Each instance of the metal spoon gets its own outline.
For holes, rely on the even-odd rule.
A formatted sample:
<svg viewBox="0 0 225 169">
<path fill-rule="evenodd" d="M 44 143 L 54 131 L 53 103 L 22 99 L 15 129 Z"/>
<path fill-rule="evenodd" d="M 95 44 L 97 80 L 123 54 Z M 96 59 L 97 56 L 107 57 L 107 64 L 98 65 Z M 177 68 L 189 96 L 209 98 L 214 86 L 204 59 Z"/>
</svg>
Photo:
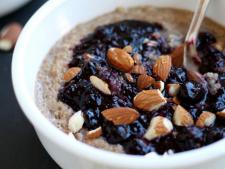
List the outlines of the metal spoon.
<svg viewBox="0 0 225 169">
<path fill-rule="evenodd" d="M 197 35 L 198 37 L 199 30 L 204 18 L 207 8 L 209 4 L 210 0 L 198 0 L 198 4 L 195 10 L 193 18 L 187 34 L 186 36 L 184 48 L 183 65 L 186 69 L 191 71 L 198 72 L 198 65 L 199 59 L 196 47 Z"/>
</svg>

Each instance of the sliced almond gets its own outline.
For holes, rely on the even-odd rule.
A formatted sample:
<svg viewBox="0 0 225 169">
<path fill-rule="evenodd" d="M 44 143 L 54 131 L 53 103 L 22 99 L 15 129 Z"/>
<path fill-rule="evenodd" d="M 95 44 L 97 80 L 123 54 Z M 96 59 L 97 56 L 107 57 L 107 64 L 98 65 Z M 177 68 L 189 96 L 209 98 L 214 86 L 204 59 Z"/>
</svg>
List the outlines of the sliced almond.
<svg viewBox="0 0 225 169">
<path fill-rule="evenodd" d="M 64 76 L 63 76 L 65 81 L 69 81 L 73 79 L 81 70 L 81 68 L 77 67 L 72 67 L 68 69 L 64 74 Z"/>
<path fill-rule="evenodd" d="M 162 92 L 163 91 L 165 87 L 165 83 L 162 81 L 155 81 L 153 84 L 154 88 L 158 89 Z"/>
<path fill-rule="evenodd" d="M 146 74 L 146 70 L 144 66 L 140 64 L 136 65 L 135 65 L 132 70 L 132 73 L 137 74 Z"/>
<path fill-rule="evenodd" d="M 102 134 L 102 128 L 100 127 L 97 128 L 88 132 L 85 138 L 86 139 L 94 139 L 99 138 Z"/>
<path fill-rule="evenodd" d="M 126 46 L 122 49 L 124 50 L 128 53 L 132 53 L 133 49 L 132 46 L 128 45 L 129 46 Z"/>
<path fill-rule="evenodd" d="M 103 93 L 107 95 L 111 95 L 111 92 L 107 83 L 101 79 L 95 76 L 90 76 L 90 80 L 93 86 Z"/>
<path fill-rule="evenodd" d="M 215 113 L 218 115 L 216 116 L 218 116 L 224 119 L 225 119 L 225 109 L 220 112 Z"/>
<path fill-rule="evenodd" d="M 119 70 L 125 72 L 130 72 L 134 65 L 134 61 L 131 56 L 127 52 L 122 49 L 118 48 L 110 48 L 107 53 L 107 57 L 109 64 L 113 66 L 115 68 Z"/>
<path fill-rule="evenodd" d="M 203 111 L 198 118 L 196 122 L 196 126 L 203 128 L 204 127 L 208 127 L 214 124 L 214 123 L 216 119 L 216 115 L 213 113 L 205 111 Z"/>
<path fill-rule="evenodd" d="M 71 132 L 74 133 L 78 132 L 81 128 L 82 130 L 82 127 L 84 123 L 83 113 L 81 111 L 77 111 L 79 112 L 74 113 L 70 118 L 68 122 L 68 127 Z"/>
<path fill-rule="evenodd" d="M 146 111 L 150 111 L 159 109 L 162 106 L 167 103 L 167 100 L 163 97 L 162 93 L 158 90 L 144 90 L 136 95 L 133 100 L 134 106 L 138 108 L 139 109 Z"/>
<path fill-rule="evenodd" d="M 134 109 L 127 107 L 115 107 L 117 108 L 113 108 L 107 109 L 101 112 L 104 117 L 108 120 L 113 122 L 116 125 L 122 125 L 129 124 L 136 120 L 139 117 L 139 113 Z"/>
<path fill-rule="evenodd" d="M 153 84 L 155 80 L 154 81 L 154 77 L 153 79 L 152 77 L 145 74 L 141 75 L 139 75 L 137 82 L 137 87 L 140 89 L 144 89 L 148 87 L 152 84 Z"/>
<path fill-rule="evenodd" d="M 166 88 L 169 95 L 172 96 L 176 96 L 180 90 L 180 84 L 167 84 Z"/>
<path fill-rule="evenodd" d="M 174 124 L 176 124 L 178 126 L 189 126 L 194 124 L 194 121 L 192 116 L 187 110 L 182 107 L 183 106 L 178 105 L 176 108 L 176 109 L 174 113 L 173 118 Z"/>
<path fill-rule="evenodd" d="M 142 64 L 142 58 L 140 54 L 136 53 L 136 55 L 135 53 L 133 57 L 135 64 L 140 65 Z"/>
<path fill-rule="evenodd" d="M 172 52 L 171 56 L 172 60 L 172 62 L 173 66 L 180 67 L 184 66 L 183 65 L 183 61 L 184 49 L 184 44 L 183 44 L 179 46 Z"/>
<path fill-rule="evenodd" d="M 147 140 L 151 140 L 156 138 L 159 137 L 164 136 L 168 134 L 173 130 L 173 126 L 171 122 L 171 121 L 166 118 L 161 116 L 157 116 L 157 117 L 152 118 L 152 120 L 151 120 L 149 128 L 148 127 L 147 131 L 144 136 Z"/>
<path fill-rule="evenodd" d="M 157 59 L 155 65 L 154 63 L 153 70 L 154 74 L 158 76 L 162 81 L 166 81 L 166 79 L 167 79 L 171 69 L 172 64 L 171 61 L 171 57 L 168 55 L 163 55 L 161 56 Z"/>
<path fill-rule="evenodd" d="M 135 81 L 131 74 L 129 73 L 125 73 L 125 76 L 128 82 L 132 83 L 136 82 Z"/>
</svg>

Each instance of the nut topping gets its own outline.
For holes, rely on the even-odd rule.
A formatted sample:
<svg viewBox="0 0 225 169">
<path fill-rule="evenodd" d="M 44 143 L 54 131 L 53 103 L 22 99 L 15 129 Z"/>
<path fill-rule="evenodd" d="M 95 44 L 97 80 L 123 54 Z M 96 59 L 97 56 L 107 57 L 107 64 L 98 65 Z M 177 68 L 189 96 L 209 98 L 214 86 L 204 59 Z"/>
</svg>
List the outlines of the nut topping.
<svg viewBox="0 0 225 169">
<path fill-rule="evenodd" d="M 220 112 L 215 113 L 218 115 L 216 116 L 218 116 L 224 119 L 225 119 L 225 109 Z"/>
<path fill-rule="evenodd" d="M 107 58 L 110 65 L 119 70 L 125 72 L 130 72 L 134 65 L 134 61 L 130 55 L 125 51 L 123 49 L 117 48 L 110 48 L 107 53 Z"/>
<path fill-rule="evenodd" d="M 166 118 L 161 116 L 157 116 L 157 117 L 152 118 L 152 120 L 151 120 L 149 128 L 148 127 L 147 131 L 144 136 L 147 140 L 151 140 L 158 137 L 164 136 L 168 134 L 173 130 L 173 126 L 171 122 L 171 121 Z"/>
<path fill-rule="evenodd" d="M 135 64 L 140 65 L 142 64 L 142 60 L 141 62 L 142 58 L 141 55 L 137 53 L 136 54 L 135 53 L 133 57 Z"/>
<path fill-rule="evenodd" d="M 146 74 L 146 70 L 144 66 L 140 64 L 139 65 L 135 65 L 132 70 L 132 73 L 137 74 Z"/>
<path fill-rule="evenodd" d="M 71 132 L 74 133 L 78 132 L 82 127 L 84 123 L 83 113 L 80 111 L 79 111 L 75 113 L 70 117 L 68 124 L 68 127 Z"/>
<path fill-rule="evenodd" d="M 135 96 L 133 100 L 134 106 L 138 108 L 139 109 L 146 111 L 150 111 L 159 109 L 162 106 L 167 103 L 167 100 L 163 97 L 162 93 L 158 90 L 154 90 L 156 89 L 152 90 L 145 90 L 139 93 Z"/>
<path fill-rule="evenodd" d="M 102 134 L 102 128 L 100 127 L 97 128 L 88 132 L 85 138 L 86 139 L 94 139 L 99 138 Z"/>
<path fill-rule="evenodd" d="M 69 81 L 73 79 L 81 70 L 81 68 L 77 67 L 71 67 L 73 68 L 69 68 L 64 74 L 64 79 L 65 81 Z"/>
<path fill-rule="evenodd" d="M 214 123 L 216 119 L 216 115 L 210 112 L 205 111 L 204 110 L 198 118 L 196 124 L 196 126 L 203 128 L 204 127 L 208 127 L 214 124 Z"/>
<path fill-rule="evenodd" d="M 184 44 L 183 44 L 179 46 L 172 52 L 171 56 L 172 60 L 172 62 L 173 66 L 180 67 L 184 66 L 183 65 L 183 61 L 184 49 Z"/>
<path fill-rule="evenodd" d="M 95 76 L 90 76 L 90 80 L 93 86 L 103 93 L 107 95 L 111 95 L 111 92 L 109 88 L 108 84 L 99 78 Z"/>
<path fill-rule="evenodd" d="M 167 84 L 166 88 L 169 95 L 172 96 L 176 96 L 178 93 L 180 89 L 180 84 Z"/>
<path fill-rule="evenodd" d="M 163 55 L 161 56 L 157 59 L 155 65 L 154 63 L 153 70 L 154 74 L 158 76 L 162 81 L 166 81 L 166 79 L 167 79 L 171 69 L 172 64 L 171 61 L 171 57 L 168 55 Z"/>
<path fill-rule="evenodd" d="M 134 83 L 135 81 L 131 74 L 129 73 L 125 73 L 125 77 L 130 83 Z"/>
<path fill-rule="evenodd" d="M 175 112 L 174 113 L 173 118 L 174 124 L 176 124 L 178 126 L 189 126 L 194 124 L 194 122 L 193 118 L 189 112 L 182 107 L 183 106 L 178 105 L 176 108 Z"/>
<path fill-rule="evenodd" d="M 139 113 L 134 109 L 127 107 L 116 107 L 118 108 L 113 108 L 107 109 L 101 112 L 104 117 L 108 120 L 113 122 L 115 126 L 116 125 L 122 125 L 129 124 L 133 122 L 139 117 Z"/>
<path fill-rule="evenodd" d="M 155 81 L 153 84 L 154 88 L 161 90 L 159 91 L 162 92 L 163 91 L 165 87 L 165 83 L 162 81 Z"/>
<path fill-rule="evenodd" d="M 153 84 L 154 80 L 154 78 L 152 78 L 152 77 L 145 74 L 141 75 L 139 75 L 137 82 L 137 87 L 140 89 L 144 89 L 148 87 L 152 84 Z"/>
<path fill-rule="evenodd" d="M 132 53 L 133 49 L 132 46 L 128 45 L 129 46 L 126 46 L 122 49 L 128 53 Z"/>
</svg>

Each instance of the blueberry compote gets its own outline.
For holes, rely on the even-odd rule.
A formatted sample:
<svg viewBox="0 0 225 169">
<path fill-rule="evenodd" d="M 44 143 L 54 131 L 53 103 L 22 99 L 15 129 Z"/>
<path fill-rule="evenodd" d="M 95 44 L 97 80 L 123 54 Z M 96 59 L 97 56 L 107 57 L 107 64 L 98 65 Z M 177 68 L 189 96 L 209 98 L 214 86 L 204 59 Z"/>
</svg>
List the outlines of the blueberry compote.
<svg viewBox="0 0 225 169">
<path fill-rule="evenodd" d="M 131 20 L 127 20 L 99 27 L 91 34 L 81 40 L 80 44 L 74 47 L 73 52 L 73 58 L 67 67 L 80 67 L 81 71 L 71 80 L 65 83 L 59 91 L 58 99 L 71 107 L 75 111 L 82 110 L 84 116 L 85 122 L 83 127 L 89 131 L 102 126 L 102 136 L 109 144 L 121 144 L 125 152 L 131 154 L 143 155 L 153 151 L 163 154 L 169 150 L 175 153 L 197 148 L 210 144 L 224 137 L 225 135 L 225 119 L 217 117 L 215 123 L 207 127 L 198 127 L 194 125 L 188 126 L 177 126 L 174 124 L 173 130 L 168 134 L 148 141 L 144 136 L 152 118 L 156 116 L 162 116 L 173 121 L 174 107 L 179 103 L 169 101 L 158 109 L 150 111 L 137 110 L 133 104 L 133 99 L 141 90 L 137 87 L 136 82 L 139 75 L 132 72 L 130 74 L 133 79 L 133 83 L 125 77 L 125 73 L 118 70 L 109 65 L 107 61 L 107 51 L 111 48 L 123 48 L 128 45 L 132 47 L 130 53 L 131 57 L 138 53 L 140 57 L 140 61 L 145 68 L 147 74 L 158 80 L 157 75 L 153 74 L 153 65 L 155 61 L 159 56 L 172 53 L 174 48 L 170 47 L 168 41 L 168 33 L 160 23 L 149 23 L 141 21 Z M 200 58 L 201 58 L 200 72 L 203 74 L 209 72 L 217 73 L 218 77 L 217 81 L 222 87 L 215 93 L 210 93 L 208 87 L 208 82 L 200 83 L 189 79 L 187 70 L 181 67 L 172 67 L 166 81 L 164 81 L 165 85 L 170 84 L 180 84 L 180 90 L 176 97 L 180 102 L 179 104 L 190 113 L 195 122 L 203 111 L 209 111 L 215 114 L 225 109 L 225 88 L 224 83 L 225 75 L 225 58 L 224 53 L 213 47 L 217 40 L 211 33 L 205 32 L 201 32 L 199 36 L 197 45 Z M 140 113 L 138 118 L 130 124 L 113 125 L 114 123 L 105 119 L 101 113 L 104 110 L 116 107 L 130 107 L 135 109 Z M 88 78 L 93 75 L 105 81 L 108 85 L 112 95 L 106 95 L 93 86 Z M 171 100 L 173 99 L 165 88 L 161 94 Z M 146 89 L 154 89 L 152 85 Z"/>
</svg>

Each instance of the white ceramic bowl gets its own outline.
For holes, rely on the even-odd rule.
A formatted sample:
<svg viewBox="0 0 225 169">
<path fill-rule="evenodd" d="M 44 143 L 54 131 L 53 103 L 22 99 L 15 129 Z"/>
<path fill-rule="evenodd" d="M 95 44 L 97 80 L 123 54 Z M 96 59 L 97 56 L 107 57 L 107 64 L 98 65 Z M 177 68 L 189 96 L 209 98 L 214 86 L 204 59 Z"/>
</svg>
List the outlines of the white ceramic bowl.
<svg viewBox="0 0 225 169">
<path fill-rule="evenodd" d="M 225 140 L 222 140 L 206 147 L 199 149 L 164 157 L 147 158 L 142 156 L 137 156 L 118 154 L 97 149 L 69 138 L 68 136 L 59 130 L 46 119 L 37 108 L 34 101 L 34 86 L 37 73 L 40 65 L 49 50 L 57 40 L 77 24 L 83 22 L 87 21 L 97 16 L 113 10 L 118 6 L 123 6 L 125 7 L 150 4 L 154 5 L 180 8 L 184 8 L 192 10 L 197 0 L 120 0 L 56 0 L 50 0 L 36 12 L 26 25 L 19 39 L 14 52 L 12 66 L 12 78 L 16 96 L 25 114 L 34 127 L 42 143 L 48 152 L 52 157 L 62 168 L 69 169 L 131 169 L 207 169 L 224 169 L 225 151 Z M 208 16 L 225 25 L 225 14 L 224 10 L 225 0 L 213 0 L 209 8 Z"/>
</svg>

